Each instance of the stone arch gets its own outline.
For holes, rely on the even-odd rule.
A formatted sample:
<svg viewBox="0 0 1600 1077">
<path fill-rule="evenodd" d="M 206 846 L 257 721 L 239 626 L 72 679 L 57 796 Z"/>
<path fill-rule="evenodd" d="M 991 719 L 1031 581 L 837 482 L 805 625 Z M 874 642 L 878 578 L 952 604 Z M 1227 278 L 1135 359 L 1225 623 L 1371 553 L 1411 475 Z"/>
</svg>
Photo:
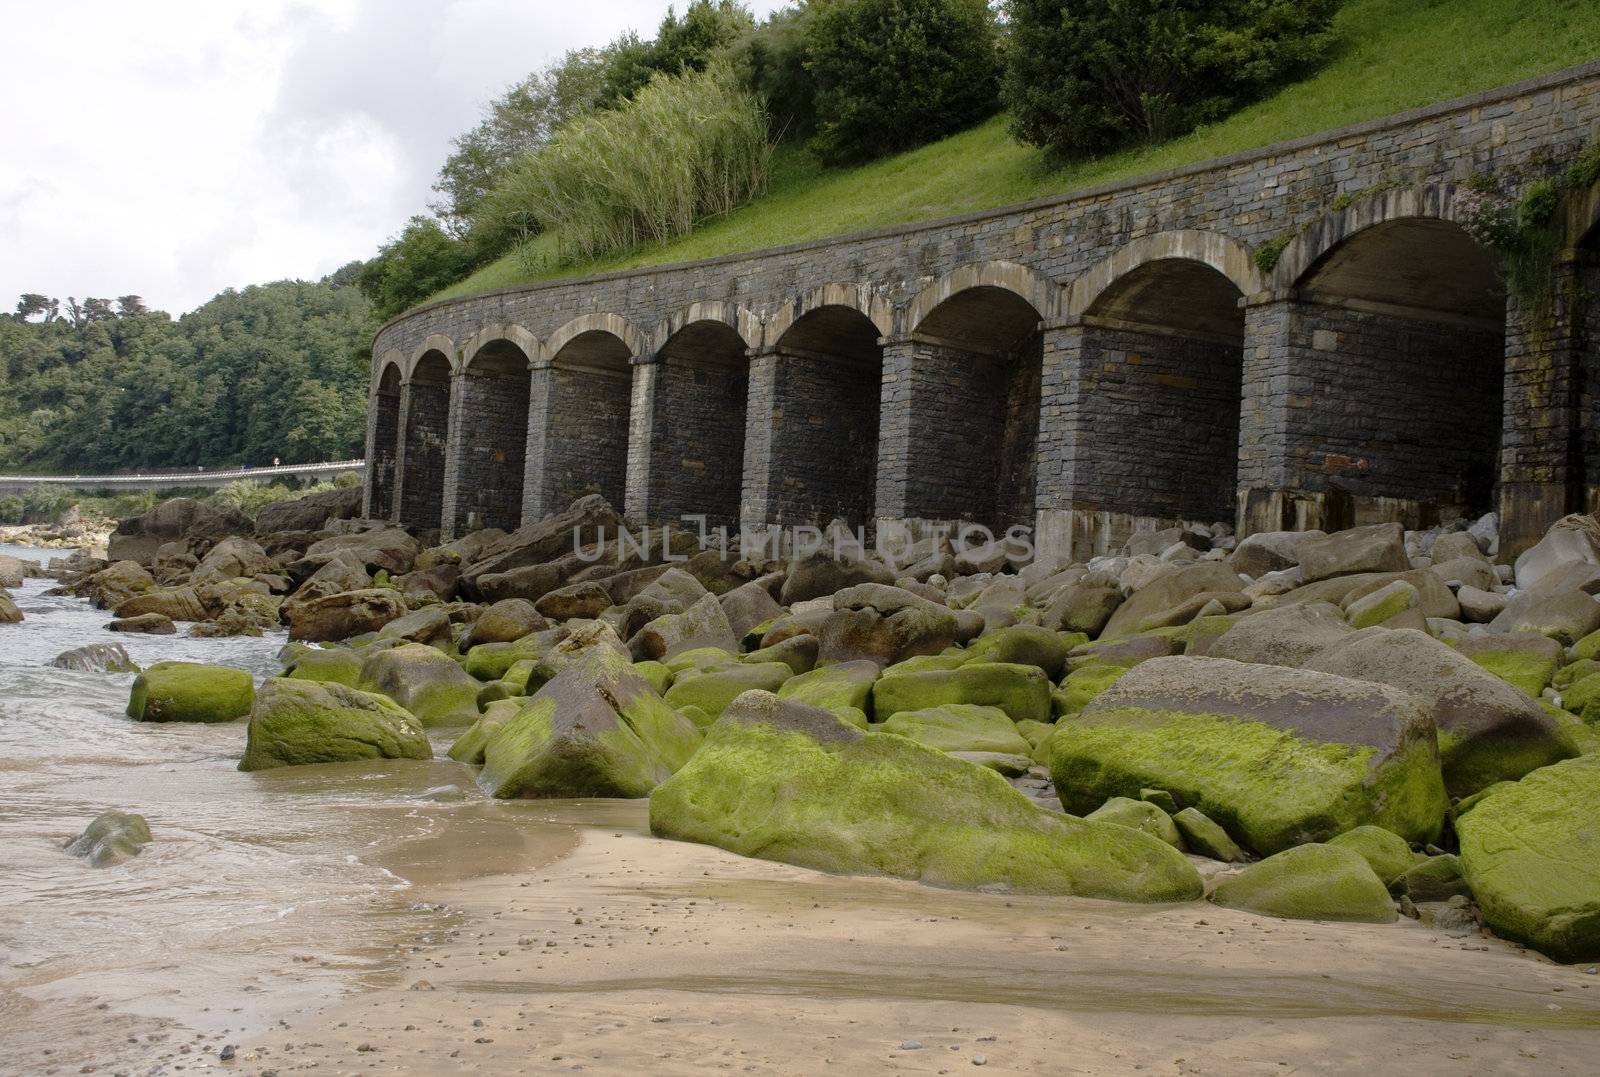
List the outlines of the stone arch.
<svg viewBox="0 0 1600 1077">
<path fill-rule="evenodd" d="M 463 369 L 470 367 L 471 363 L 488 348 L 500 341 L 514 346 L 525 355 L 530 366 L 537 362 L 541 356 L 540 341 L 530 332 L 519 324 L 489 324 L 467 339 L 460 349 Z"/>
<path fill-rule="evenodd" d="M 396 507 L 395 495 L 398 464 L 399 460 L 404 356 L 395 349 L 380 356 L 370 396 L 366 478 L 367 486 L 364 514 L 369 518 L 387 520 L 393 517 Z"/>
<path fill-rule="evenodd" d="M 735 303 L 713 300 L 695 302 L 673 312 L 659 321 L 651 337 L 655 351 L 659 351 L 670 340 L 687 328 L 698 323 L 717 323 L 727 327 L 749 346 L 759 343 L 761 330 L 760 320 L 749 310 Z"/>
<path fill-rule="evenodd" d="M 452 339 L 442 334 L 431 334 L 419 345 L 414 349 L 404 370 L 405 380 L 409 382 L 422 359 L 430 353 L 437 353 L 445 358 L 450 371 L 454 372 L 459 366 L 459 351 Z"/>
<path fill-rule="evenodd" d="M 1007 292 L 1032 306 L 1041 321 L 1053 321 L 1060 310 L 1059 288 L 1034 270 L 1016 263 L 996 260 L 964 265 L 945 274 L 921 290 L 904 309 L 900 324 L 902 334 L 922 333 L 928 318 L 938 309 L 963 292 Z"/>
<path fill-rule="evenodd" d="M 709 526 L 737 526 L 739 520 L 749 378 L 748 345 L 759 324 L 730 303 L 697 303 L 662 322 L 650 374 L 648 445 L 635 448 L 646 453 L 642 503 L 636 498 L 627 506 L 631 514 L 668 523 L 686 514 L 704 515 Z"/>
<path fill-rule="evenodd" d="M 1506 295 L 1496 255 L 1473 239 L 1457 219 L 1453 188 L 1431 185 L 1376 193 L 1321 218 L 1290 243 L 1273 275 L 1274 292 L 1289 297 L 1283 350 L 1294 374 L 1339 408 L 1310 409 L 1297 416 L 1296 487 L 1324 501 L 1330 527 L 1390 517 L 1419 528 L 1439 519 L 1487 511 L 1497 503 L 1506 370 Z"/>
<path fill-rule="evenodd" d="M 402 393 L 402 430 L 397 484 L 398 520 L 405 525 L 420 528 L 442 527 L 452 379 L 455 367 L 452 343 L 443 336 L 432 336 L 413 356 Z"/>
<path fill-rule="evenodd" d="M 407 373 L 408 363 L 406 355 L 398 349 L 390 348 L 374 359 L 370 381 L 371 388 L 374 392 L 392 368 L 398 381 L 404 382 Z"/>
<path fill-rule="evenodd" d="M 485 528 L 516 529 L 522 520 L 532 367 L 539 350 L 533 335 L 517 325 L 490 325 L 473 335 L 462 348 L 453 419 L 460 427 L 452 437 L 451 465 L 457 472 L 451 508 L 454 534 Z"/>
<path fill-rule="evenodd" d="M 1152 234 L 1132 241 L 1084 272 L 1069 285 L 1064 312 L 1070 318 L 1084 315 L 1099 302 L 1113 286 L 1146 267 L 1174 262 L 1200 264 L 1208 267 L 1228 280 L 1241 296 L 1252 296 L 1264 290 L 1265 283 L 1248 250 L 1232 238 L 1217 233 L 1197 230 L 1174 230 Z"/>
<path fill-rule="evenodd" d="M 902 312 L 900 336 L 886 349 L 876 504 L 879 518 L 949 522 L 972 521 L 997 530 L 1034 521 L 1043 360 L 1042 325 L 1060 313 L 1060 289 L 1030 269 L 1010 263 L 990 262 L 961 267 L 923 290 Z"/>
<path fill-rule="evenodd" d="M 1202 231 L 1158 233 L 1132 242 L 1086 272 L 1068 289 L 1068 318 L 1055 342 L 1059 352 L 1050 393 L 1070 435 L 1059 440 L 1072 446 L 1072 502 L 1115 514 L 1134 525 L 1173 520 L 1226 521 L 1234 515 L 1243 386 L 1245 315 L 1240 301 L 1262 291 L 1262 282 L 1245 248 L 1226 237 Z M 1048 474 L 1057 470 L 1058 458 L 1052 455 L 1043 462 Z"/>
<path fill-rule="evenodd" d="M 541 357 L 531 376 L 524 514 L 530 520 L 561 510 L 585 494 L 599 493 L 620 510 L 625 500 L 634 360 L 649 351 L 644 337 L 626 320 L 615 314 L 587 314 L 566 323 L 545 340 Z"/>
<path fill-rule="evenodd" d="M 556 330 L 545 340 L 542 361 L 551 364 L 574 340 L 593 334 L 603 334 L 613 337 L 627 348 L 631 358 L 650 355 L 649 341 L 633 325 L 620 315 L 609 313 L 591 313 L 575 318 Z"/>
<path fill-rule="evenodd" d="M 862 283 L 831 282 L 814 287 L 780 307 L 768 317 L 763 328 L 763 344 L 776 346 L 795 323 L 810 314 L 826 308 L 844 308 L 858 313 L 876 328 L 880 337 L 888 337 L 894 332 L 894 312 L 892 303 L 871 285 Z"/>
</svg>

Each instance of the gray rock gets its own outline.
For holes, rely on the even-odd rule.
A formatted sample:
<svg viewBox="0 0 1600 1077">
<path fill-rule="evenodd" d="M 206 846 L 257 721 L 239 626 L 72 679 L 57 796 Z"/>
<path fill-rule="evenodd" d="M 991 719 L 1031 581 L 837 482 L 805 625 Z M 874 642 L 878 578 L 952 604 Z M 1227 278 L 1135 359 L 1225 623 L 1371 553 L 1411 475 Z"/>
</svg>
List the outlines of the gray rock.
<svg viewBox="0 0 1600 1077">
<path fill-rule="evenodd" d="M 1600 601 L 1582 591 L 1574 589 L 1552 592 L 1538 590 L 1519 593 L 1509 601 L 1503 611 L 1489 623 L 1490 631 L 1502 633 L 1533 632 L 1556 639 L 1569 646 L 1600 627 Z"/>
<path fill-rule="evenodd" d="M 1592 516 L 1574 514 L 1565 517 L 1554 524 L 1539 542 L 1522 553 L 1516 560 L 1515 571 L 1517 586 L 1521 589 L 1533 588 L 1545 575 L 1562 566 L 1575 562 L 1592 566 L 1600 566 L 1600 526 Z"/>
<path fill-rule="evenodd" d="M 1487 624 L 1504 611 L 1509 601 L 1508 596 L 1488 590 L 1464 585 L 1457 592 L 1456 596 L 1461 608 L 1462 620 L 1472 623 Z"/>
<path fill-rule="evenodd" d="M 1240 617 L 1228 631 L 1211 643 L 1206 653 L 1208 657 L 1284 667 L 1297 667 L 1318 652 L 1353 633 L 1338 608 L 1328 603 L 1309 603 L 1256 612 Z"/>
<path fill-rule="evenodd" d="M 1411 568 L 1404 546 L 1404 530 L 1398 522 L 1360 527 L 1303 541 L 1298 546 L 1299 564 L 1305 581 L 1309 583 L 1334 577 L 1365 573 L 1404 572 Z"/>
<path fill-rule="evenodd" d="M 137 855 L 153 839 L 147 821 L 142 815 L 113 810 L 109 810 L 98 815 L 79 836 L 65 844 L 65 851 L 72 855 L 84 858 L 94 867 L 105 867 L 121 863 Z"/>
</svg>

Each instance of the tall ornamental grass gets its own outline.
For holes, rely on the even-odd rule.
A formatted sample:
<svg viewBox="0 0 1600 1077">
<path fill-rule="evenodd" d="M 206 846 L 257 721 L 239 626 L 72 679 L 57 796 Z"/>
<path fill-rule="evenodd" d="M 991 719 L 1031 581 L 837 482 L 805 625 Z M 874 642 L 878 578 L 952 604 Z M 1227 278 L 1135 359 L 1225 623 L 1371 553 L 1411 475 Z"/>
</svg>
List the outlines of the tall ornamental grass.
<svg viewBox="0 0 1600 1077">
<path fill-rule="evenodd" d="M 726 214 L 760 196 L 766 189 L 770 156 L 767 118 L 758 98 L 742 87 L 726 68 L 716 67 L 703 72 L 657 77 L 622 108 L 585 115 L 558 131 L 546 145 L 518 160 L 484 202 L 482 223 L 529 238 L 540 232 L 553 238 L 556 261 L 584 260 L 688 235 L 700 221 Z M 548 240 L 524 251 L 550 251 Z"/>
</svg>

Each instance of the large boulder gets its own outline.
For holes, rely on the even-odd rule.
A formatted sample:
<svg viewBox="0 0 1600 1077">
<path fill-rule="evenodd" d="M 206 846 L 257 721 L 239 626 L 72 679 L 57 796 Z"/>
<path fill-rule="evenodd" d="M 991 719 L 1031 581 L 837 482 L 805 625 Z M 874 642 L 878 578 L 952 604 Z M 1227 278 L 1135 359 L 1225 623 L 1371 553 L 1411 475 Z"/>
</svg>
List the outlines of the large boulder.
<svg viewBox="0 0 1600 1077">
<path fill-rule="evenodd" d="M 1068 818 L 1036 806 L 995 772 L 892 735 L 862 732 L 823 710 L 761 692 L 749 692 L 734 702 L 710 731 L 702 751 L 651 794 L 650 825 L 656 835 L 720 846 L 736 853 L 837 873 L 888 875 L 954 888 L 1002 887 L 1021 892 L 1076 895 L 1131 901 L 1179 901 L 1197 899 L 1203 890 L 1197 872 L 1178 851 L 1147 835 L 1122 827 Z"/>
<path fill-rule="evenodd" d="M 1116 587 L 1078 582 L 1064 587 L 1053 595 L 1043 617 L 1042 626 L 1066 632 L 1081 632 L 1092 637 L 1100 635 L 1113 615 L 1123 602 L 1123 596 Z"/>
<path fill-rule="evenodd" d="M 549 629 L 549 623 L 533 604 L 524 599 L 512 598 L 493 603 L 472 624 L 470 640 L 472 645 L 501 642 L 513 642 L 533 633 Z"/>
<path fill-rule="evenodd" d="M 115 608 L 116 616 L 123 619 L 134 618 L 153 613 L 161 615 L 173 621 L 199 621 L 207 619 L 207 611 L 194 587 L 185 586 L 147 592 L 124 601 Z"/>
<path fill-rule="evenodd" d="M 0 589 L 13 589 L 21 587 L 28 575 L 27 568 L 22 560 L 8 555 L 0 555 Z"/>
<path fill-rule="evenodd" d="M 1325 532 L 1314 530 L 1301 532 L 1293 531 L 1259 532 L 1240 540 L 1230 557 L 1229 562 L 1234 571 L 1255 579 L 1268 573 L 1292 568 L 1300 563 L 1300 545 L 1309 540 L 1326 538 Z"/>
<path fill-rule="evenodd" d="M 67 853 L 84 858 L 94 867 L 111 866 L 135 857 L 152 838 L 147 820 L 141 815 L 114 810 L 108 810 L 95 817 L 81 834 L 67 842 L 64 847 Z"/>
<path fill-rule="evenodd" d="M 822 549 L 791 560 L 778 600 L 785 606 L 834 594 L 854 585 L 866 583 L 893 584 L 894 573 L 881 562 L 852 556 L 848 550 L 835 550 L 829 545 Z"/>
<path fill-rule="evenodd" d="M 592 646 L 573 654 L 553 679 L 537 691 L 524 708 L 486 739 L 480 784 L 496 798 L 642 797 L 685 764 L 701 744 L 700 730 L 658 696 L 628 662 L 627 656 L 607 646 Z"/>
<path fill-rule="evenodd" d="M 658 617 L 645 625 L 628 641 L 634 657 L 641 660 L 660 660 L 670 658 L 687 650 L 709 647 L 719 648 L 733 653 L 739 651 L 739 643 L 716 596 L 707 594 L 682 612 Z"/>
<path fill-rule="evenodd" d="M 114 562 L 124 560 L 143 562 L 151 560 L 162 544 L 183 539 L 192 530 L 203 536 L 222 537 L 230 533 L 250 533 L 249 521 L 220 513 L 190 498 L 174 498 L 159 504 L 141 516 L 120 520 L 108 543 L 108 558 Z"/>
<path fill-rule="evenodd" d="M 601 495 L 593 494 L 578 499 L 563 512 L 548 516 L 505 535 L 478 551 L 463 570 L 463 581 L 471 593 L 477 588 L 482 577 L 507 573 L 553 560 L 558 557 L 589 546 L 610 536 L 614 543 L 623 523 L 611 505 Z M 537 598 L 541 596 L 523 594 L 519 597 Z M 501 594 L 494 597 L 514 597 L 509 594 Z"/>
<path fill-rule="evenodd" d="M 1576 564 L 1600 569 L 1600 525 L 1593 516 L 1574 514 L 1557 521 L 1539 542 L 1525 551 L 1517 558 L 1514 571 L 1517 587 L 1524 590 L 1534 588 L 1547 576 L 1565 567 Z"/>
<path fill-rule="evenodd" d="M 304 580 L 341 554 L 349 554 L 367 570 L 375 573 L 383 570 L 392 576 L 399 576 L 410 572 L 421 548 L 415 539 L 402 529 L 384 528 L 352 534 L 337 535 L 315 542 L 302 557 L 288 566 L 288 571 L 295 579 Z"/>
<path fill-rule="evenodd" d="M 0 624 L 13 624 L 22 623 L 25 618 L 23 613 L 11 597 L 4 592 L 0 592 Z"/>
<path fill-rule="evenodd" d="M 1065 667 L 1070 649 L 1087 641 L 1082 633 L 1063 634 L 1035 625 L 1014 625 L 985 632 L 969 643 L 966 649 L 971 661 L 999 662 L 1038 666 L 1052 680 L 1058 678 Z"/>
<path fill-rule="evenodd" d="M 1032 748 L 1018 731 L 1015 723 L 1005 712 L 993 707 L 964 704 L 949 704 L 943 706 L 895 713 L 874 730 L 903 736 L 918 743 L 947 752 L 985 752 L 1027 755 Z"/>
<path fill-rule="evenodd" d="M 1143 788 L 1167 789 L 1181 806 L 1192 806 L 1225 827 L 1234 839 L 1262 854 L 1329 838 L 1367 822 L 1382 826 L 1414 842 L 1437 839 L 1449 803 L 1440 771 L 1432 709 L 1423 699 L 1387 686 L 1315 672 L 1213 659 L 1176 656 L 1145 661 L 1118 679 L 1076 717 L 1064 720 L 1050 741 L 1052 775 L 1066 810 L 1082 814 L 1113 796 L 1137 797 Z"/>
<path fill-rule="evenodd" d="M 769 584 L 778 578 L 774 576 L 761 580 L 755 580 L 736 587 L 720 596 L 719 600 L 734 635 L 741 640 L 756 627 L 770 622 L 783 614 L 784 610 L 772 596 Z"/>
<path fill-rule="evenodd" d="M 1491 632 L 1510 633 L 1530 632 L 1550 637 L 1570 646 L 1585 636 L 1600 629 L 1600 601 L 1581 590 L 1573 588 L 1551 590 L 1536 588 L 1515 595 L 1489 625 Z"/>
<path fill-rule="evenodd" d="M 1561 962 L 1600 960 L 1600 828 L 1596 819 L 1596 805 L 1600 803 L 1600 756 L 1585 756 L 1533 772 L 1520 780 L 1490 789 L 1456 820 L 1462 870 L 1488 926 L 1498 935 L 1524 943 Z"/>
<path fill-rule="evenodd" d="M 668 703 L 686 714 L 699 725 L 705 726 L 716 720 L 733 700 L 746 691 L 754 689 L 776 692 L 794 675 L 792 669 L 785 663 L 764 662 L 760 663 L 735 663 L 725 668 L 697 672 L 690 670 L 680 672 L 664 695 Z"/>
<path fill-rule="evenodd" d="M 1302 541 L 1296 548 L 1303 580 L 1309 584 L 1333 577 L 1367 573 L 1406 572 L 1411 566 L 1405 550 L 1403 527 L 1398 523 L 1384 523 L 1355 528 Z"/>
<path fill-rule="evenodd" d="M 314 493 L 268 505 L 259 510 L 255 518 L 255 534 L 263 535 L 289 531 L 320 531 L 332 520 L 353 519 L 360 515 L 363 493 L 358 485 Z"/>
<path fill-rule="evenodd" d="M 251 539 L 239 537 L 228 537 L 215 544 L 192 572 L 192 578 L 196 580 L 211 578 L 232 579 L 276 572 L 278 566 L 270 560 L 263 549 Z"/>
<path fill-rule="evenodd" d="M 285 601 L 285 610 L 296 604 L 304 604 L 330 595 L 372 588 L 373 580 L 358 555 L 351 551 L 345 551 L 333 557 L 314 572 L 295 589 Z"/>
<path fill-rule="evenodd" d="M 1564 659 L 1565 650 L 1560 642 L 1538 634 L 1524 634 L 1468 636 L 1457 644 L 1458 650 L 1472 661 L 1535 699 L 1540 698 L 1545 688 L 1551 684 Z"/>
<path fill-rule="evenodd" d="M 185 662 L 169 661 L 153 664 L 135 679 L 126 712 L 134 720 L 211 723 L 231 721 L 242 718 L 250 712 L 254 696 L 252 677 L 244 671 L 222 666 Z"/>
<path fill-rule="evenodd" d="M 1149 620 L 1164 620 L 1168 623 L 1180 623 L 1170 620 L 1172 612 L 1185 607 L 1199 595 L 1236 594 L 1242 591 L 1243 584 L 1237 573 L 1227 565 L 1217 562 L 1198 562 L 1172 572 L 1144 586 L 1118 607 L 1104 627 L 1102 638 L 1110 639 L 1134 634 L 1146 627 Z"/>
<path fill-rule="evenodd" d="M 1273 606 L 1279 607 L 1316 602 L 1332 603 L 1344 607 L 1364 596 L 1400 580 L 1416 588 L 1420 599 L 1418 609 L 1425 618 L 1459 619 L 1461 612 L 1460 605 L 1442 579 L 1428 569 L 1418 569 L 1400 573 L 1362 573 L 1335 577 L 1304 585 L 1270 600 Z"/>
<path fill-rule="evenodd" d="M 285 667 L 283 678 L 342 684 L 355 688 L 359 683 L 363 661 L 358 652 L 344 647 L 329 648 L 310 648 L 303 651 L 290 660 Z"/>
<path fill-rule="evenodd" d="M 872 695 L 874 710 L 879 721 L 885 721 L 898 712 L 920 710 L 952 704 L 971 704 L 998 708 L 1016 722 L 1029 720 L 1047 722 L 1050 718 L 1050 681 L 1039 667 L 1005 663 L 969 662 L 955 669 L 896 673 L 888 673 L 875 683 Z"/>
<path fill-rule="evenodd" d="M 1353 633 L 1338 607 L 1328 603 L 1306 603 L 1297 605 L 1264 610 L 1240 617 L 1226 632 L 1210 643 L 1206 653 L 1208 657 L 1275 666 L 1298 667 L 1318 652 Z"/>
<path fill-rule="evenodd" d="M 1579 754 L 1573 744 L 1539 703 L 1445 644 L 1417 630 L 1368 628 L 1337 641 L 1305 662 L 1305 669 L 1382 684 L 1420 696 L 1432 704 L 1445 787 L 1454 796 L 1467 796 L 1499 781 L 1514 780 L 1531 771 Z"/>
<path fill-rule="evenodd" d="M 131 660 L 122 644 L 96 643 L 70 650 L 56 656 L 49 664 L 53 667 L 78 671 L 124 673 L 138 673 L 140 668 Z"/>
<path fill-rule="evenodd" d="M 105 626 L 108 631 L 129 634 L 169 635 L 176 634 L 176 625 L 170 617 L 157 612 L 150 612 L 129 617 L 114 619 Z"/>
<path fill-rule="evenodd" d="M 253 771 L 285 766 L 376 759 L 431 759 L 433 754 L 423 726 L 403 708 L 386 697 L 336 683 L 274 678 L 264 682 L 249 716 L 246 749 L 237 769 Z"/>
<path fill-rule="evenodd" d="M 1391 923 L 1397 919 L 1396 909 L 1383 882 L 1360 854 L 1349 848 L 1328 844 L 1307 844 L 1280 852 L 1218 883 L 1211 900 L 1221 906 L 1278 918 L 1310 920 Z"/>
<path fill-rule="evenodd" d="M 118 560 L 76 585 L 77 590 L 98 606 L 113 610 L 132 598 L 156 588 L 156 581 L 142 566 L 131 560 Z"/>
<path fill-rule="evenodd" d="M 362 690 L 385 695 L 404 708 L 425 726 L 453 726 L 470 724 L 478 719 L 477 697 L 482 686 L 456 662 L 432 647 L 414 643 L 376 650 L 364 659 L 358 682 Z"/>
<path fill-rule="evenodd" d="M 569 584 L 548 592 L 541 596 L 534 605 L 535 611 L 542 616 L 558 622 L 574 619 L 594 619 L 613 605 L 613 598 L 607 587 L 599 581 L 590 580 Z M 508 599 L 502 601 L 526 601 L 521 599 Z"/>
<path fill-rule="evenodd" d="M 787 680 L 778 691 L 779 697 L 827 710 L 836 717 L 854 726 L 867 728 L 872 687 L 882 672 L 876 661 L 862 660 L 825 666 Z"/>
<path fill-rule="evenodd" d="M 452 641 L 452 623 L 447 612 L 438 605 L 430 605 L 406 614 L 384 625 L 377 633 L 380 640 L 394 639 L 416 643 L 445 646 Z"/>
<path fill-rule="evenodd" d="M 834 595 L 834 612 L 821 626 L 819 661 L 826 664 L 870 659 L 885 667 L 913 656 L 937 654 L 954 644 L 957 626 L 954 613 L 946 607 L 901 588 L 880 584 L 867 584 L 850 587 Z"/>
<path fill-rule="evenodd" d="M 316 642 L 337 641 L 376 631 L 407 613 L 405 604 L 398 592 L 383 587 L 348 592 L 343 592 L 301 603 L 286 604 L 282 610 L 288 620 L 290 639 Z"/>
</svg>

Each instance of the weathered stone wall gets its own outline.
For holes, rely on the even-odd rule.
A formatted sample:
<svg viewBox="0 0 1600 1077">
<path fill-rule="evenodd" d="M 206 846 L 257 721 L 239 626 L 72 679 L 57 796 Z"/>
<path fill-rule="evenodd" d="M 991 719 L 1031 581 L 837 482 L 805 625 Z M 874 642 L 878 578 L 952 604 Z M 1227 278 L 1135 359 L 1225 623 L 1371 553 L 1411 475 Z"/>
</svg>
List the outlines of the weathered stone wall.
<svg viewBox="0 0 1600 1077">
<path fill-rule="evenodd" d="M 457 471 L 463 480 L 445 495 L 456 533 L 487 527 L 514 529 L 521 524 L 524 489 L 524 464 L 527 440 L 530 384 L 527 372 L 512 376 L 502 373 L 480 373 L 470 370 L 456 377 L 452 402 L 452 428 L 464 433 L 457 451 L 462 465 Z"/>
<path fill-rule="evenodd" d="M 747 371 L 742 354 L 734 365 L 686 358 L 661 362 L 657 367 L 651 442 L 648 520 L 672 523 L 682 514 L 705 514 L 708 526 L 738 527 L 744 453 Z"/>
<path fill-rule="evenodd" d="M 618 507 L 624 502 L 629 432 L 628 425 L 631 385 L 628 371 L 607 372 L 545 367 L 534 370 L 531 384 L 526 509 L 526 516 L 535 519 L 559 510 L 585 494 L 598 493 Z"/>
<path fill-rule="evenodd" d="M 633 399 L 655 401 L 658 350 L 696 320 L 731 327 L 758 355 L 818 304 L 844 303 L 890 339 L 879 407 L 874 515 L 878 520 L 1026 516 L 1030 504 L 1039 521 L 1089 505 L 1120 529 L 1160 522 L 1163 504 L 1183 516 L 1201 500 L 1214 507 L 1225 460 L 1205 462 L 1193 502 L 1147 484 L 1173 458 L 1172 444 L 1158 437 L 1121 447 L 1078 444 L 1083 427 L 1063 420 L 1074 405 L 1051 336 L 1088 310 L 1102 289 L 1156 259 L 1189 259 L 1218 271 L 1248 298 L 1237 466 L 1240 519 L 1246 525 L 1326 522 L 1330 497 L 1358 489 L 1367 515 L 1436 511 L 1420 502 L 1459 496 L 1466 469 L 1491 456 L 1474 438 L 1492 422 L 1445 446 L 1431 417 L 1417 425 L 1414 409 L 1480 418 L 1491 395 L 1476 377 L 1418 386 L 1384 377 L 1350 378 L 1292 352 L 1305 324 L 1294 295 L 1323 253 L 1366 226 L 1408 214 L 1449 223 L 1455 211 L 1454 187 L 1475 173 L 1510 173 L 1538 158 L 1567 154 L 1600 130 L 1600 63 L 1520 85 L 1198 166 L 998 211 L 675 266 L 528 286 L 422 308 L 383 327 L 373 353 L 409 369 L 426 348 L 461 348 L 491 331 L 518 335 L 536 367 L 579 326 L 601 321 L 638 364 Z M 1552 347 L 1519 332 L 1514 312 L 1507 336 L 1503 505 L 1548 516 L 1583 494 L 1590 394 L 1581 388 L 1588 337 L 1572 314 Z M 985 298 L 1000 292 L 1037 310 L 1046 336 L 1036 450 L 1027 460 L 1026 383 L 982 394 L 924 331 L 925 351 L 906 344 L 941 300 L 962 295 L 964 325 L 983 325 Z M 728 422 L 720 459 L 744 471 L 743 521 L 765 522 L 833 500 L 804 465 L 785 475 L 777 443 L 790 434 L 775 372 L 750 378 L 745 422 Z M 667 448 L 669 438 L 696 430 L 659 409 L 630 411 L 627 502 L 650 513 L 680 498 L 660 460 L 707 460 L 702 445 Z M 1367 309 L 1364 322 L 1326 330 L 1355 334 L 1362 355 L 1438 353 L 1407 325 L 1404 313 Z M 1336 434 L 1307 397 L 1362 391 L 1345 402 L 1374 418 Z M 1152 287 L 1119 304 L 1118 318 L 1174 324 L 1128 307 L 1182 301 Z M 524 513 L 549 510 L 560 486 L 530 475 Z M 1256 269 L 1252 257 L 1265 243 L 1296 236 L 1272 272 Z M 855 380 L 839 380 L 827 413 L 841 415 L 860 393 Z M 725 489 L 726 470 L 714 482 L 681 483 L 684 499 Z M 1378 383 L 1400 390 L 1397 407 L 1366 407 Z M 1196 431 L 1195 454 L 1208 453 L 1220 420 Z M 1102 463 L 1127 462 L 1129 481 L 1109 482 Z M 970 366 L 1004 383 L 1011 374 L 982 359 Z M 1340 455 L 1366 461 L 1365 469 L 1340 469 Z M 1565 413 L 1529 420 L 1517 418 L 1549 407 Z M 549 401 L 551 423 L 568 407 Z M 673 399 L 670 374 L 659 399 Z M 1453 341 L 1476 356 L 1477 343 Z"/>
<path fill-rule="evenodd" d="M 448 384 L 413 381 L 406 389 L 406 408 L 404 412 L 403 457 L 400 463 L 400 519 L 409 523 L 439 518 L 444 503 L 446 442 L 450 415 L 450 390 Z"/>
<path fill-rule="evenodd" d="M 368 502 L 364 513 L 371 519 L 391 519 L 397 506 L 394 499 L 399 447 L 401 393 L 397 383 L 392 390 L 378 389 L 373 395 L 368 442 L 371 450 L 367 458 Z"/>
</svg>

